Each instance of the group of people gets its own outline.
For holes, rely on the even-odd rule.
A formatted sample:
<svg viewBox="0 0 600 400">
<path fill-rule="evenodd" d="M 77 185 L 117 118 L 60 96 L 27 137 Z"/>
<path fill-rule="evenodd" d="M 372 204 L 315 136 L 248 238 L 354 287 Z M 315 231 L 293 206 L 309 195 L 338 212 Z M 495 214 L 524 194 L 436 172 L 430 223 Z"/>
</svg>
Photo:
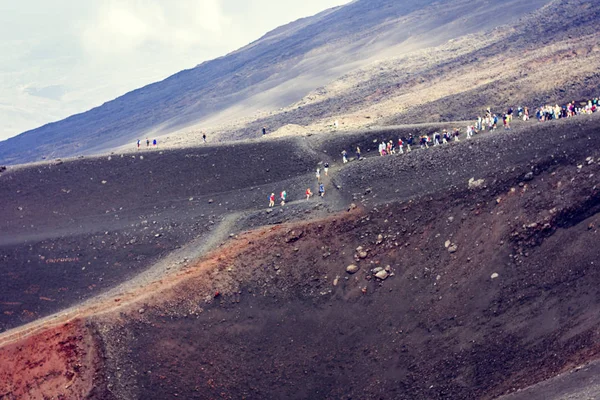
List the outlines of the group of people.
<svg viewBox="0 0 600 400">
<path fill-rule="evenodd" d="M 318 191 L 319 197 L 324 197 L 325 193 L 325 188 L 321 173 L 321 168 L 319 167 L 316 171 L 316 175 L 318 187 Z M 287 193 L 284 189 L 280 194 L 280 204 L 282 207 L 286 204 L 287 198 Z M 274 207 L 276 198 L 275 193 L 271 193 L 269 197 L 269 208 Z M 305 192 L 306 200 L 308 201 L 314 195 L 309 186 Z M 329 168 L 328 162 L 323 163 L 323 170 L 324 176 L 328 176 Z"/>
<path fill-rule="evenodd" d="M 524 121 L 530 120 L 529 108 L 520 106 L 515 109 L 511 107 L 499 115 L 492 112 L 490 108 L 486 109 L 483 117 L 479 115 L 474 125 L 468 125 L 465 131 L 467 140 L 475 135 L 487 131 L 495 131 L 501 118 L 504 130 L 511 130 L 511 123 L 515 114 Z M 595 98 L 578 104 L 574 101 L 562 106 L 544 106 L 537 109 L 536 115 L 537 121 L 545 121 L 555 119 L 566 118 L 583 114 L 592 114 L 600 110 L 600 98 Z M 418 145 L 424 149 L 445 144 L 453 141 L 460 142 L 461 131 L 458 127 L 450 131 L 446 129 L 434 132 L 431 136 L 426 134 L 418 137 Z M 378 144 L 378 152 L 380 156 L 399 154 L 412 151 L 412 147 L 417 141 L 412 133 L 405 137 L 398 138 L 397 144 L 393 140 L 383 141 Z M 343 163 L 348 163 L 348 152 L 344 149 L 341 154 Z M 360 160 L 361 156 L 359 147 L 356 147 L 356 159 Z"/>
<path fill-rule="evenodd" d="M 151 141 L 147 138 L 146 137 L 145 144 L 146 142 L 146 147 L 149 148 L 151 143 Z M 139 138 L 137 141 L 137 149 L 139 150 L 141 147 L 141 141 Z M 152 144 L 153 147 L 157 147 L 157 139 L 153 139 Z"/>
<path fill-rule="evenodd" d="M 281 206 L 284 206 L 287 199 L 287 193 L 284 189 L 280 194 L 280 201 Z M 269 197 L 269 207 L 274 207 L 275 203 L 275 193 L 271 193 L 271 194 Z"/>
<path fill-rule="evenodd" d="M 597 97 L 578 104 L 574 101 L 562 106 L 555 104 L 554 106 L 548 105 L 538 108 L 536 112 L 536 117 L 539 122 L 551 120 L 566 118 L 584 114 L 592 114 L 596 112 L 600 109 L 600 99 Z"/>
</svg>

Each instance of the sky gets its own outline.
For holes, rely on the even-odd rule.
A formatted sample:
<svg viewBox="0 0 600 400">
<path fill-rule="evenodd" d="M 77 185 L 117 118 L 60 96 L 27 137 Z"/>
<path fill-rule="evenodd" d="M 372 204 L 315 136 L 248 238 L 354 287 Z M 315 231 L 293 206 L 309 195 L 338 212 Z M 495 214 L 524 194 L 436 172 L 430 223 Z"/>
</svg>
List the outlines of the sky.
<svg viewBox="0 0 600 400">
<path fill-rule="evenodd" d="M 348 0 L 94 0 L 0 0 L 0 141 L 50 122 L 57 121 L 100 105 L 132 90 L 163 79 L 181 70 L 191 68 L 207 60 L 222 56 L 257 39 L 272 29 L 302 17 L 310 16 L 328 8 L 349 3 Z"/>
</svg>

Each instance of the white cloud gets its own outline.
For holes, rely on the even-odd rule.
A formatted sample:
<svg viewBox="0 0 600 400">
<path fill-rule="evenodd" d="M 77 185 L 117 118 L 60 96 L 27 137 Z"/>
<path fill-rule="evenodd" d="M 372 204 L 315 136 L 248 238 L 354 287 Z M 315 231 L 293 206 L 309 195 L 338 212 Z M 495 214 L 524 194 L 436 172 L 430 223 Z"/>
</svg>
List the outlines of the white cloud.
<svg viewBox="0 0 600 400">
<path fill-rule="evenodd" d="M 149 0 L 145 1 L 135 0 L 110 0 L 101 4 L 92 21 L 87 21 L 82 24 L 82 44 L 87 53 L 96 57 L 103 57 L 135 51 L 143 47 L 160 47 L 164 46 L 181 51 L 185 51 L 191 47 L 207 43 L 207 37 L 227 42 L 226 32 L 231 29 L 231 19 L 224 14 L 218 0 L 183 0 L 173 1 Z"/>
<path fill-rule="evenodd" d="M 92 108 L 134 89 L 165 78 L 183 69 L 191 68 L 206 60 L 224 55 L 257 39 L 266 32 L 295 19 L 312 15 L 326 8 L 349 2 L 349 0 L 303 0 L 299 3 L 280 0 L 193 0 L 34 0 L 0 1 L 0 121 L 0 140 Z"/>
</svg>

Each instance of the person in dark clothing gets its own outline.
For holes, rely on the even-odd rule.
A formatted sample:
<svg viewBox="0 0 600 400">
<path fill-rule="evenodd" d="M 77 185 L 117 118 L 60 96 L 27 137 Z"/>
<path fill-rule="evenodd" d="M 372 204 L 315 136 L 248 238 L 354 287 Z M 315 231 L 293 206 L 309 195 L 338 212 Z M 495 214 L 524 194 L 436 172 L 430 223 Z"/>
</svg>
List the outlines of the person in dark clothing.
<svg viewBox="0 0 600 400">
<path fill-rule="evenodd" d="M 266 127 L 262 127 L 262 134 L 265 135 L 266 135 Z"/>
</svg>

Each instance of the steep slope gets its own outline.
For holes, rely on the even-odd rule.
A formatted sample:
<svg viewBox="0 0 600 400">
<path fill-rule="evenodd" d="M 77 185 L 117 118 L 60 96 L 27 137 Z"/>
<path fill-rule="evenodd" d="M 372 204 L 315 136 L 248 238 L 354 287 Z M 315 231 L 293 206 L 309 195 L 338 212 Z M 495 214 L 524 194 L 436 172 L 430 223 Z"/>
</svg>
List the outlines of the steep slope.
<svg viewBox="0 0 600 400">
<path fill-rule="evenodd" d="M 231 138 L 243 137 L 255 131 L 261 126 L 268 126 L 272 131 L 287 124 L 297 124 L 313 131 L 331 130 L 332 120 L 338 119 L 342 130 L 370 126 L 474 119 L 487 107 L 491 107 L 497 112 L 518 106 L 527 106 L 532 110 L 549 102 L 563 104 L 567 102 L 600 96 L 600 74 L 595 67 L 600 61 L 599 35 L 596 26 L 600 16 L 600 4 L 579 0 L 551 2 L 535 12 L 524 15 L 518 22 L 505 25 L 491 31 L 468 35 L 436 47 L 413 51 L 377 62 L 351 72 L 329 84 L 314 91 L 297 103 L 227 134 Z M 510 11 L 514 5 L 505 5 Z M 485 21 L 486 15 L 477 15 Z"/>
<path fill-rule="evenodd" d="M 246 47 L 221 58 L 204 63 L 193 69 L 181 72 L 165 80 L 134 91 L 90 111 L 25 133 L 0 144 L 0 163 L 16 163 L 38 160 L 42 157 L 54 157 L 97 152 L 123 144 L 145 135 L 157 135 L 183 129 L 187 131 L 200 127 L 242 121 L 261 111 L 261 115 L 296 102 L 311 91 L 368 62 L 426 47 L 440 45 L 446 41 L 508 23 L 546 4 L 551 0 L 538 0 L 526 3 L 514 0 L 491 4 L 487 1 L 445 0 L 437 3 L 432 0 L 409 1 L 359 0 L 342 7 L 326 11 L 311 18 L 301 20 L 276 30 Z M 326 116 L 330 111 L 324 107 L 320 112 Z M 256 134 L 255 130 L 244 135 Z"/>
</svg>

